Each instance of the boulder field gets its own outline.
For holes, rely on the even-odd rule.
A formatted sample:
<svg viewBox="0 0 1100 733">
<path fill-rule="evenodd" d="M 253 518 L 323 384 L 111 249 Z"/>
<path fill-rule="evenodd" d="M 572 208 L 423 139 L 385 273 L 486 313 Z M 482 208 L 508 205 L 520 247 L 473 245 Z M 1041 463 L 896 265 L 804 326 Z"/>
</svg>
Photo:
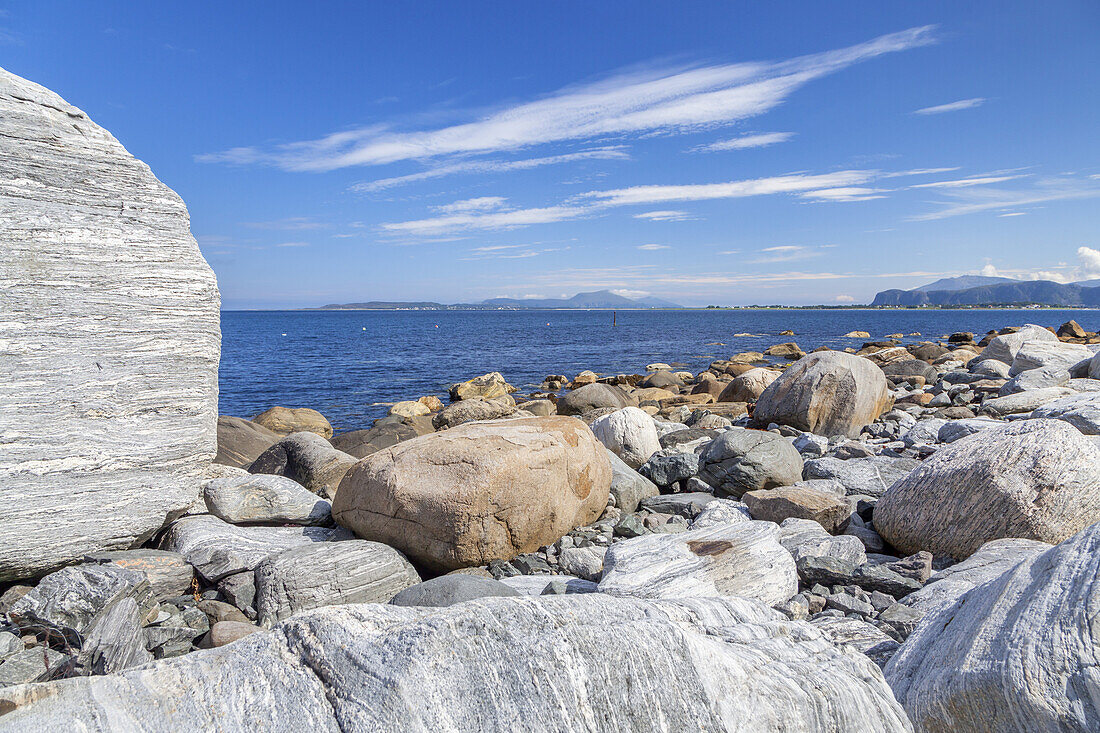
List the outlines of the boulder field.
<svg viewBox="0 0 1100 733">
<path fill-rule="evenodd" d="M 0 730 L 164 730 L 1015 731 L 1100 729 L 1095 623 L 1100 557 L 1100 366 L 1097 335 L 1070 321 L 1057 330 L 1031 325 L 922 341 L 855 330 L 808 354 L 788 330 L 695 374 L 656 360 L 640 374 L 551 374 L 537 389 L 520 391 L 499 371 L 471 378 L 435 395 L 409 395 L 373 424 L 342 433 L 309 406 L 271 406 L 250 419 L 217 415 L 218 292 L 193 240 L 182 202 L 103 130 L 50 91 L 0 70 L 0 199 L 5 317 L 0 320 L 0 479 L 7 501 L 0 518 Z"/>
</svg>

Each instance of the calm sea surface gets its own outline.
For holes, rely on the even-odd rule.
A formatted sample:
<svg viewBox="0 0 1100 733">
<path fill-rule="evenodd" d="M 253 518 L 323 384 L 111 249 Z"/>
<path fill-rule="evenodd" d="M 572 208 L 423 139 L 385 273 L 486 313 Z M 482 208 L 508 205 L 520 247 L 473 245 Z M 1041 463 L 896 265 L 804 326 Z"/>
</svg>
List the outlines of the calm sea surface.
<svg viewBox="0 0 1100 733">
<path fill-rule="evenodd" d="M 841 338 L 848 331 L 863 330 L 878 339 L 895 332 L 919 332 L 931 339 L 960 330 L 981 334 L 993 328 L 1030 323 L 1055 327 L 1074 317 L 1089 331 L 1100 329 L 1100 310 L 939 310 L 917 311 L 849 310 L 740 310 L 732 311 L 619 311 L 614 329 L 610 311 L 223 311 L 220 413 L 250 418 L 273 405 L 314 408 L 324 413 L 338 432 L 366 427 L 387 412 L 387 403 L 433 393 L 443 397 L 449 384 L 496 370 L 522 390 L 536 387 L 548 373 L 573 376 L 586 368 L 601 373 L 638 373 L 651 362 L 674 362 L 695 373 L 711 362 L 741 351 L 761 351 L 771 344 L 794 340 L 804 348 L 858 346 L 860 341 Z M 795 337 L 778 336 L 786 328 L 795 331 Z"/>
</svg>

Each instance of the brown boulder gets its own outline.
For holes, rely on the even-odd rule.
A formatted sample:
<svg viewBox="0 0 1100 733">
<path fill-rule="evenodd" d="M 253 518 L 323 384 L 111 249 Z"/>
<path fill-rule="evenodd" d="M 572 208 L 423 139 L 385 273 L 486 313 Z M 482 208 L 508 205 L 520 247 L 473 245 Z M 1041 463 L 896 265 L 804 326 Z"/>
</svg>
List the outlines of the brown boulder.
<svg viewBox="0 0 1100 733">
<path fill-rule="evenodd" d="M 347 473 L 331 510 L 336 521 L 361 537 L 393 546 L 432 570 L 443 572 L 509 558 L 552 543 L 575 527 L 593 522 L 606 508 L 612 473 L 606 450 L 583 423 L 576 419 L 556 416 L 467 424 L 442 432 L 407 441 L 363 459 Z"/>
<path fill-rule="evenodd" d="M 229 416 L 219 416 L 217 426 L 218 451 L 213 463 L 240 468 L 247 468 L 261 454 L 280 439 L 280 435 L 260 425 L 242 418 Z"/>
<path fill-rule="evenodd" d="M 827 531 L 834 534 L 843 530 L 849 521 L 852 511 L 847 501 L 827 492 L 804 486 L 793 485 L 779 488 L 750 491 L 742 495 L 741 500 L 747 505 L 749 512 L 754 519 L 774 522 L 778 524 L 789 518 L 807 519 L 817 522 Z"/>
<path fill-rule="evenodd" d="M 327 439 L 332 437 L 334 432 L 330 423 L 322 414 L 315 410 L 308 408 L 288 408 L 276 406 L 254 417 L 252 421 L 282 436 L 300 432 L 310 432 L 315 433 Z"/>
</svg>

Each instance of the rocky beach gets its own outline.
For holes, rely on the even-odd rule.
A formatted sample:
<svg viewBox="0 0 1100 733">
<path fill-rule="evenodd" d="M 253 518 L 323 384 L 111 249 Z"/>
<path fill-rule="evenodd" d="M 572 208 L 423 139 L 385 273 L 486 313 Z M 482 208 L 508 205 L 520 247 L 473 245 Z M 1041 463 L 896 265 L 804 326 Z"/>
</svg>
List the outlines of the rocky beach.
<svg viewBox="0 0 1100 733">
<path fill-rule="evenodd" d="M 371 424 L 340 433 L 311 405 L 274 405 L 258 415 L 218 415 L 219 292 L 194 241 L 184 203 L 107 132 L 51 91 L 0 69 L 0 365 L 0 487 L 0 730 L 57 730 L 1008 731 L 1100 730 L 1100 653 L 1094 633 L 1100 569 L 1100 335 L 1077 323 L 1008 323 L 992 333 L 848 333 L 849 348 L 824 348 L 812 333 L 780 332 L 759 352 L 732 353 L 693 373 L 674 363 L 639 364 L 631 374 L 548 374 L 536 390 L 510 385 L 508 364 L 452 385 L 446 395 L 409 394 Z"/>
</svg>

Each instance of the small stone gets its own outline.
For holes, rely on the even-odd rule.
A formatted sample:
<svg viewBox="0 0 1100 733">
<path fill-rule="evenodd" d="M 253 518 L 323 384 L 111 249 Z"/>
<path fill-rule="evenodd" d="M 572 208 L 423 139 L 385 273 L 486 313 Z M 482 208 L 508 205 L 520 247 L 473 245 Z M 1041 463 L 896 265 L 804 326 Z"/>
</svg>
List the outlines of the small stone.
<svg viewBox="0 0 1100 733">
<path fill-rule="evenodd" d="M 70 656 L 46 647 L 31 647 L 18 652 L 4 660 L 0 665 L 0 687 L 43 681 L 58 673 L 63 666 L 71 660 Z"/>
</svg>

